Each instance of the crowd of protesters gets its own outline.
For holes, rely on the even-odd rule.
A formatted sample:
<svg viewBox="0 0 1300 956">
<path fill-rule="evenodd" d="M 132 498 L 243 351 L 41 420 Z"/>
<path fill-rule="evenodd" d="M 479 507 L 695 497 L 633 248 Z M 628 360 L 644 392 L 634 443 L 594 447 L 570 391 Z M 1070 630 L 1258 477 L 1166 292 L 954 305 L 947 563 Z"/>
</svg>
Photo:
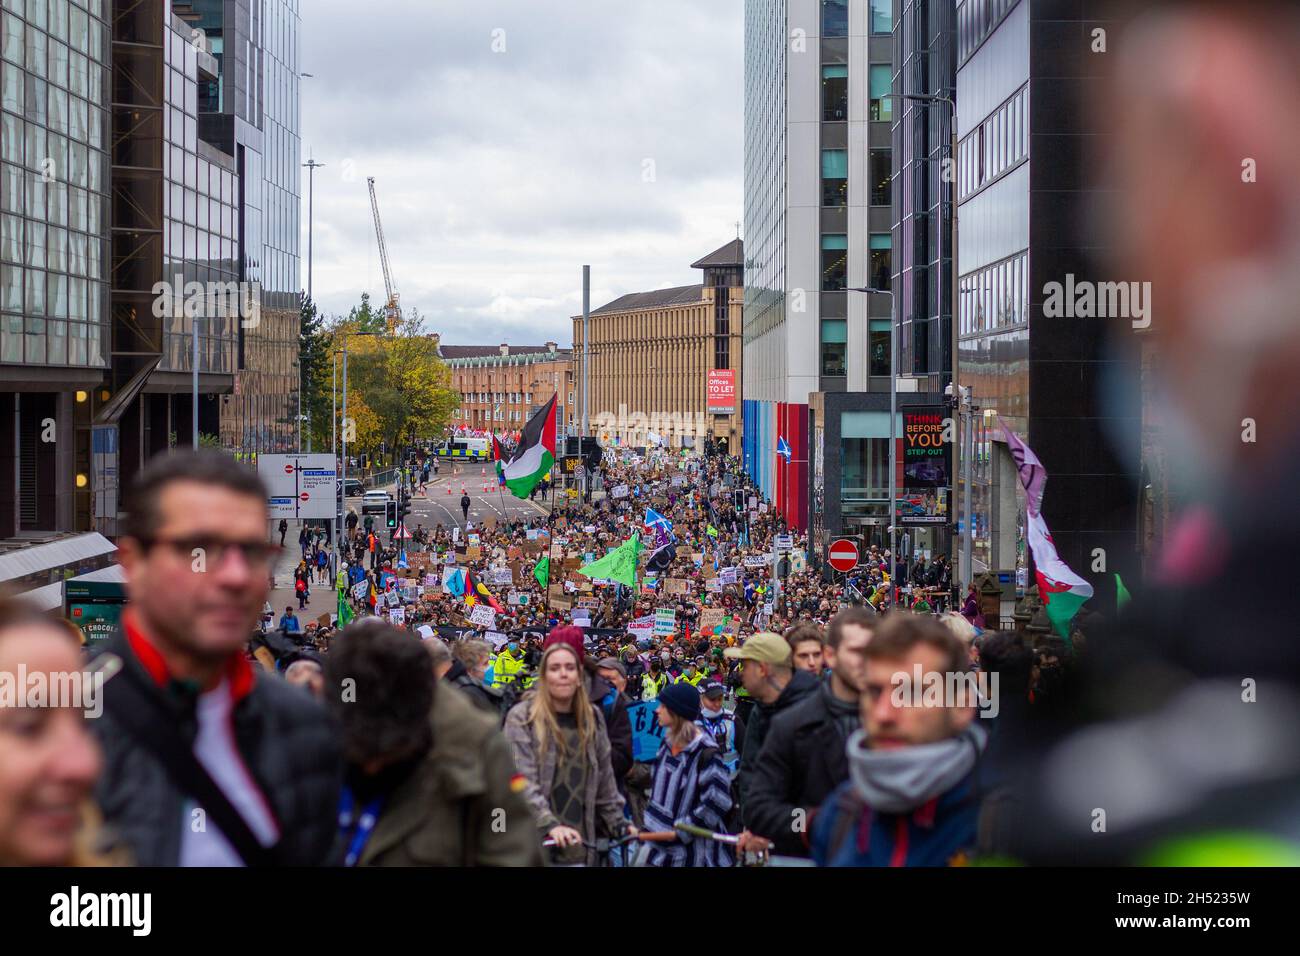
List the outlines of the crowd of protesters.
<svg viewBox="0 0 1300 956">
<path fill-rule="evenodd" d="M 267 588 L 281 546 L 266 540 L 265 496 L 255 475 L 217 452 L 160 456 L 138 476 L 119 549 L 130 598 L 120 634 L 95 649 L 90 671 L 104 675 L 100 715 L 87 721 L 70 708 L 26 711 L 18 728 L 14 711 L 0 711 L 0 862 L 127 862 L 139 865 L 580 865 L 719 866 L 770 859 L 853 865 L 948 864 L 975 850 L 981 802 L 975 770 L 991 736 L 973 698 L 914 715 L 891 705 L 885 689 L 894 671 L 969 672 L 977 645 L 1021 682 L 1011 692 L 1032 700 L 1033 685 L 1047 686 L 1023 638 L 978 630 L 961 614 L 920 613 L 892 605 L 887 555 L 871 552 L 848 582 L 832 583 L 807 564 L 798 534 L 771 559 L 784 522 L 771 511 L 745 508 L 754 492 L 732 458 L 654 456 L 608 464 L 601 495 L 534 521 L 425 529 L 384 541 L 357 521 L 343 546 L 378 548 L 373 570 L 350 560 L 334 582 L 350 625 L 301 623 L 290 606 L 274 625 Z M 80 666 L 72 629 L 8 602 L 0 610 L 0 664 L 60 673 Z M 574 572 L 635 535 L 647 541 L 634 585 L 589 579 Z M 306 530 L 299 541 L 306 570 L 327 545 Z M 493 610 L 491 626 L 469 620 L 479 605 Z M 668 610 L 671 626 L 655 628 L 655 612 Z M 656 739 L 645 749 L 646 707 Z"/>
</svg>

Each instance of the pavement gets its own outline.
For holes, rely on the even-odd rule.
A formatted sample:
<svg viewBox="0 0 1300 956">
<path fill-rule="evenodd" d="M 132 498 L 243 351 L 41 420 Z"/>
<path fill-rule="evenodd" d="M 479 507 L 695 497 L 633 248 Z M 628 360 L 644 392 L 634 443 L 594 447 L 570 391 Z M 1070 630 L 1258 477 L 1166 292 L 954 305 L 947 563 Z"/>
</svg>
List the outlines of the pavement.
<svg viewBox="0 0 1300 956">
<path fill-rule="evenodd" d="M 275 585 L 269 598 L 274 614 L 273 625 L 278 622 L 286 607 L 293 607 L 304 627 L 307 622 L 316 620 L 320 615 L 337 612 L 337 604 L 332 580 L 327 584 L 313 583 L 305 610 L 299 611 L 297 597 L 294 587 L 294 572 L 301 558 L 301 551 L 297 542 L 297 536 L 300 530 L 300 522 L 290 520 L 284 550 L 277 562 L 274 571 Z"/>
</svg>

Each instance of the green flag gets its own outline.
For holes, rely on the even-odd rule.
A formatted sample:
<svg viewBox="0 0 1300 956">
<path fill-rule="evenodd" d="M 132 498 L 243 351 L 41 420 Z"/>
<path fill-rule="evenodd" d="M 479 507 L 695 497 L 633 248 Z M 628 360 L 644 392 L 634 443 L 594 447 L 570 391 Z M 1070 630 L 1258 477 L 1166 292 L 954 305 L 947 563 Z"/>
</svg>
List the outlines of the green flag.
<svg viewBox="0 0 1300 956">
<path fill-rule="evenodd" d="M 537 563 L 534 568 L 533 575 L 539 585 L 544 588 L 548 587 L 549 577 L 549 557 L 542 557 Z"/>
<path fill-rule="evenodd" d="M 1125 586 L 1119 573 L 1114 574 L 1116 585 L 1116 604 L 1117 610 L 1121 609 L 1131 600 L 1131 596 Z"/>
<path fill-rule="evenodd" d="M 714 538 L 718 538 L 718 530 L 711 524 L 709 524 L 706 529 L 706 533 L 710 536 Z"/>
<path fill-rule="evenodd" d="M 635 587 L 637 566 L 641 548 L 640 536 L 634 533 L 632 537 L 618 548 L 579 570 L 580 574 L 593 578 L 612 580 L 631 587 Z"/>
<path fill-rule="evenodd" d="M 347 592 L 346 588 L 337 590 L 338 604 L 337 610 L 338 628 L 346 627 L 353 620 L 354 616 L 350 603 L 347 599 Z"/>
</svg>

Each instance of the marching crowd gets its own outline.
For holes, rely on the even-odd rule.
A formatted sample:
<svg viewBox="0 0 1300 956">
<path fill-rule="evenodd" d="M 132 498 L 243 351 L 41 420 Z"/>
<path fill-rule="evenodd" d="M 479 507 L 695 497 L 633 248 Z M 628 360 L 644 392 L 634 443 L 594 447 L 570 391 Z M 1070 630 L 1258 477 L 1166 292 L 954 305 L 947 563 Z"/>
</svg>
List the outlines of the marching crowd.
<svg viewBox="0 0 1300 956">
<path fill-rule="evenodd" d="M 993 851 L 998 820 L 987 819 L 990 741 L 1044 678 L 1020 635 L 978 631 L 961 613 L 922 613 L 888 601 L 892 580 L 910 576 L 922 594 L 930 581 L 872 551 L 847 586 L 829 583 L 805 563 L 797 534 L 772 556 L 784 522 L 772 511 L 745 508 L 753 491 L 732 458 L 654 458 L 609 465 L 601 497 L 555 511 L 554 520 L 426 529 L 386 540 L 357 522 L 343 537 L 349 565 L 337 573 L 343 627 L 298 628 L 292 608 L 273 627 L 266 597 L 279 544 L 266 541 L 265 496 L 256 476 L 216 452 L 177 453 L 152 462 L 135 483 L 120 555 L 131 595 L 121 633 L 96 650 L 89 673 L 103 676 L 101 714 L 90 720 L 71 708 L 42 710 L 0 712 L 0 861 L 15 863 L 127 862 L 142 865 L 580 865 L 721 866 L 755 859 L 826 865 L 938 865 Z M 0 613 L 0 669 L 74 670 L 78 651 L 65 626 L 8 602 Z M 990 722 L 973 696 L 924 707 L 900 706 L 889 690 L 897 673 L 966 674 L 997 665 L 1003 713 Z M 630 582 L 583 576 L 591 561 L 644 536 L 644 554 Z M 306 572 L 323 545 L 305 532 L 299 542 Z M 194 571 L 196 548 L 206 553 L 206 571 Z"/>
</svg>

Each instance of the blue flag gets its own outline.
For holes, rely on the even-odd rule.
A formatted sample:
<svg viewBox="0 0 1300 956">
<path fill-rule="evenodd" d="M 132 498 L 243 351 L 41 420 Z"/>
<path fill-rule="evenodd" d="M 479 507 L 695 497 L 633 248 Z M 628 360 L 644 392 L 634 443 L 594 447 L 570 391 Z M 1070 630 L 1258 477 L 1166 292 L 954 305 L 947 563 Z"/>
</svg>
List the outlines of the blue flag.
<svg viewBox="0 0 1300 956">
<path fill-rule="evenodd" d="M 466 590 L 465 583 L 465 573 L 464 569 L 457 568 L 448 572 L 445 582 L 450 593 L 457 597 L 463 596 Z"/>
<path fill-rule="evenodd" d="M 792 455 L 792 450 L 784 438 L 778 435 L 778 441 L 776 450 L 777 454 L 783 456 L 786 460 L 787 464 L 791 463 Z"/>
</svg>

